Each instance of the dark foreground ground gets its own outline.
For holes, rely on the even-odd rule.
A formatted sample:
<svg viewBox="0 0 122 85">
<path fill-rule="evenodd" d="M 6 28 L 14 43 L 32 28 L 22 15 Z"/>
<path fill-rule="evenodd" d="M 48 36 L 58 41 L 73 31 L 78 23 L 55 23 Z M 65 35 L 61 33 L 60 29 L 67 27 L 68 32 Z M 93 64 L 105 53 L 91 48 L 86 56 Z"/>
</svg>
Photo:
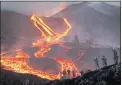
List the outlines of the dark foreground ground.
<svg viewBox="0 0 122 85">
<path fill-rule="evenodd" d="M 88 72 L 83 75 L 79 77 L 74 79 L 60 80 L 50 81 L 46 79 L 43 79 L 33 75 L 27 74 L 22 74 L 9 71 L 2 69 L 1 68 L 1 73 L 0 75 L 1 79 L 0 81 L 1 85 L 121 85 L 121 68 L 120 64 L 116 65 L 112 65 L 101 69 L 102 70 L 97 70 Z"/>
</svg>

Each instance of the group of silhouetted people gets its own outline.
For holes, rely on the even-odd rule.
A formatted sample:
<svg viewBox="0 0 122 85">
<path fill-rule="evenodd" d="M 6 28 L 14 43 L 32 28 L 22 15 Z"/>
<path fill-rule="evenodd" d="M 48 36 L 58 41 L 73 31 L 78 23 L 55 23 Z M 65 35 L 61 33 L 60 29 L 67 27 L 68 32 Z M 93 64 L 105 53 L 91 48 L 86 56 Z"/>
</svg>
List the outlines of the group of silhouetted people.
<svg viewBox="0 0 122 85">
<path fill-rule="evenodd" d="M 119 56 L 118 57 L 117 52 L 113 47 L 113 50 L 112 50 L 114 54 L 113 56 L 114 64 L 118 64 Z M 107 66 L 107 58 L 104 56 L 103 55 L 101 59 L 102 63 L 102 66 L 105 67 Z M 96 64 L 96 69 L 97 69 L 101 68 L 99 66 L 99 62 L 97 57 L 95 57 L 94 60 L 95 66 Z"/>
<path fill-rule="evenodd" d="M 72 70 L 72 72 L 70 69 L 66 70 L 65 69 L 61 72 L 61 76 L 63 79 L 70 78 L 75 78 L 76 76 L 76 71 Z"/>
<path fill-rule="evenodd" d="M 70 78 L 74 78 L 78 75 L 76 75 L 76 71 L 75 70 L 71 71 L 69 68 L 68 70 L 64 69 L 61 73 L 61 78 L 64 79 Z M 117 55 L 117 51 L 114 49 L 112 49 L 114 55 L 113 56 L 114 64 L 118 64 L 119 56 Z M 101 59 L 102 63 L 102 67 L 106 67 L 107 65 L 107 58 L 104 56 L 102 56 Z M 94 59 L 95 66 L 96 64 L 96 69 L 100 69 L 99 62 L 98 58 L 96 56 Z M 82 73 L 81 72 L 81 74 L 82 74 Z"/>
</svg>

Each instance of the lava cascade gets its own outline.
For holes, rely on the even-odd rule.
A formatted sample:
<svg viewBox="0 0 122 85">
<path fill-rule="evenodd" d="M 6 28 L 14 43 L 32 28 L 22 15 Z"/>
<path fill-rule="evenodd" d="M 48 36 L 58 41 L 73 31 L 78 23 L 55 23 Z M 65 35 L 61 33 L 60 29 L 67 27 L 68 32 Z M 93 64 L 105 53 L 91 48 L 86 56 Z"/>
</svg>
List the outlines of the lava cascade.
<svg viewBox="0 0 122 85">
<path fill-rule="evenodd" d="M 59 74 L 53 74 L 45 72 L 35 69 L 31 67 L 27 64 L 27 60 L 29 59 L 29 56 L 21 50 L 17 50 L 17 55 L 15 57 L 5 56 L 1 56 L 1 65 L 4 69 L 12 71 L 19 73 L 27 73 L 39 76 L 39 77 L 44 78 L 51 80 L 59 79 L 61 78 L 60 73 L 61 71 L 62 73 L 64 69 L 67 70 L 68 70 L 68 69 L 72 71 L 75 70 L 75 71 L 78 77 L 80 75 L 80 71 L 79 70 L 71 60 L 67 60 L 62 58 L 52 58 L 55 60 L 61 65 L 61 68 Z M 61 43 L 59 42 L 60 38 L 61 38 L 67 35 L 69 31 L 70 29 L 71 31 L 71 26 L 68 21 L 64 18 L 63 19 L 67 26 L 66 30 L 61 34 L 59 33 L 57 33 L 53 30 L 40 18 L 34 15 L 32 15 L 31 20 L 35 26 L 40 32 L 43 38 L 44 39 L 37 40 L 37 41 L 32 43 L 32 46 L 39 47 L 40 47 L 40 50 L 39 51 L 35 53 L 35 55 L 38 59 L 40 56 L 44 56 L 44 53 L 49 52 L 47 51 L 51 50 L 50 46 L 55 44 L 59 44 L 62 47 L 69 49 L 70 49 L 72 48 L 68 48 Z"/>
<path fill-rule="evenodd" d="M 71 30 L 71 26 L 69 22 L 68 22 L 66 18 L 63 18 L 63 20 L 67 26 L 66 30 L 62 33 L 60 34 L 61 33 L 57 33 L 48 26 L 40 17 L 33 15 L 31 17 L 31 20 L 36 28 L 39 30 L 41 35 L 42 35 L 43 39 L 37 40 L 37 41 L 32 43 L 33 47 L 34 46 L 40 47 L 40 50 L 35 53 L 35 56 L 38 57 L 36 58 L 41 57 L 45 55 L 43 54 L 47 52 L 52 49 L 49 47 L 55 44 L 58 44 L 63 47 L 66 47 L 61 43 L 59 41 L 62 37 L 67 36 L 68 32 Z"/>
</svg>

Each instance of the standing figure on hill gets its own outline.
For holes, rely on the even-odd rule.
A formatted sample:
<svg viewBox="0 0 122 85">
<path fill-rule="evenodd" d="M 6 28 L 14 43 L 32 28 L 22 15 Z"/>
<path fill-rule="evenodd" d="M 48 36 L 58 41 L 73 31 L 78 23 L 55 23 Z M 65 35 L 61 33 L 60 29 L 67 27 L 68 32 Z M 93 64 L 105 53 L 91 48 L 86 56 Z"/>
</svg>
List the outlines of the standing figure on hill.
<svg viewBox="0 0 122 85">
<path fill-rule="evenodd" d="M 65 68 L 63 71 L 63 79 L 66 79 L 67 78 L 67 74 Z"/>
<path fill-rule="evenodd" d="M 101 56 L 103 57 L 101 58 L 103 67 L 106 67 L 107 65 L 107 60 L 105 56 Z"/>
<path fill-rule="evenodd" d="M 69 79 L 71 77 L 71 73 L 70 69 L 67 70 L 68 75 L 67 75 Z"/>
<path fill-rule="evenodd" d="M 113 59 L 115 64 L 118 64 L 118 60 L 119 56 L 118 57 L 117 52 L 113 47 L 113 50 L 112 50 L 114 54 Z"/>
<path fill-rule="evenodd" d="M 72 72 L 73 79 L 74 78 L 76 77 L 76 73 L 74 69 Z"/>
<path fill-rule="evenodd" d="M 95 66 L 96 64 L 96 69 L 99 69 L 99 63 L 97 57 L 95 57 L 94 60 Z"/>
<path fill-rule="evenodd" d="M 83 69 L 81 72 L 81 75 L 85 74 L 84 73 Z"/>
</svg>

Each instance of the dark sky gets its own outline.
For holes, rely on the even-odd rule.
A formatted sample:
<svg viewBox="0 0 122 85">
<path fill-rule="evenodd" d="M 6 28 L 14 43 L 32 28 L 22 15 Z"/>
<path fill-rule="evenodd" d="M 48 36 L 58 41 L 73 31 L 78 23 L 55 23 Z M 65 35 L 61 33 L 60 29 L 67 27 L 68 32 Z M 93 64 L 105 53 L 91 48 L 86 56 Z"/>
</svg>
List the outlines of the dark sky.
<svg viewBox="0 0 122 85">
<path fill-rule="evenodd" d="M 20 13 L 29 14 L 34 14 L 42 16 L 50 16 L 54 14 L 55 14 L 55 13 L 60 11 L 62 6 L 65 7 L 69 5 L 77 3 L 82 3 L 80 2 L 2 2 L 1 4 L 1 8 L 4 9 L 6 9 L 16 11 Z M 120 6 L 120 2 L 105 2 L 113 5 L 115 5 Z M 96 3 L 100 3 L 98 2 L 93 2 Z"/>
</svg>

